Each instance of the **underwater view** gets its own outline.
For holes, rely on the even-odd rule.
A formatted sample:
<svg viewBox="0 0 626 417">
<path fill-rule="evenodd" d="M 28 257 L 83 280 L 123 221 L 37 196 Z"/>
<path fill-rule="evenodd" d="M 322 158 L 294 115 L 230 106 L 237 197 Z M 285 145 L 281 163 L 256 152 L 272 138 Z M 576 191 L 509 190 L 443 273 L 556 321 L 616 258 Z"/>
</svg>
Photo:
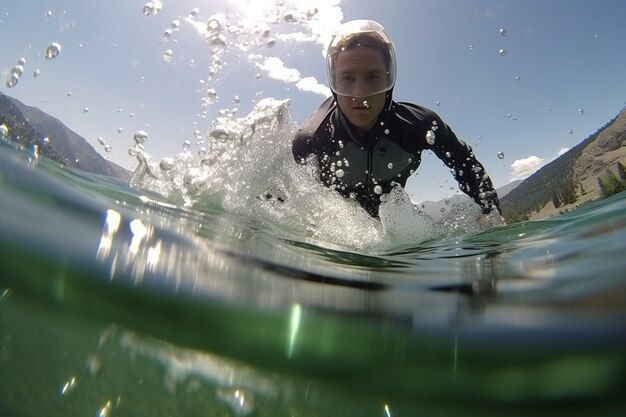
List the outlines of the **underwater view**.
<svg viewBox="0 0 626 417">
<path fill-rule="evenodd" d="M 601 55 L 625 46 L 622 2 L 555 2 L 536 16 L 530 9 L 543 3 L 471 1 L 461 6 L 448 2 L 390 2 L 394 6 L 354 1 L 115 1 L 105 2 L 40 1 L 0 6 L 1 61 L 0 141 L 0 416 L 373 416 L 623 416 L 626 407 L 626 191 L 608 193 L 606 178 L 621 178 L 626 148 L 623 111 L 626 83 L 621 65 L 597 65 Z M 395 40 L 399 66 L 394 95 L 435 109 L 475 149 L 499 192 L 507 223 L 495 209 L 480 224 L 482 209 L 459 190 L 455 173 L 426 151 L 423 164 L 405 185 L 381 194 L 377 217 L 320 180 L 320 166 L 295 162 L 291 144 L 308 116 L 333 92 L 326 86 L 323 53 L 328 35 L 342 22 L 358 18 L 378 19 Z M 519 201 L 533 199 L 540 186 L 515 200 L 506 197 L 559 157 L 610 137 L 615 146 L 593 155 L 594 176 L 579 173 L 575 203 L 559 193 L 541 208 L 522 213 Z M 565 28 L 548 35 L 549 21 L 559 11 L 566 22 L 586 22 L 587 32 Z M 437 16 L 465 23 L 440 34 Z M 552 60 L 559 61 L 558 72 L 540 77 Z M 575 62 L 570 53 L 578 48 L 591 54 Z M 592 67 L 598 81 L 582 86 Z M 423 28 L 414 28 L 418 13 L 424 13 Z"/>
</svg>

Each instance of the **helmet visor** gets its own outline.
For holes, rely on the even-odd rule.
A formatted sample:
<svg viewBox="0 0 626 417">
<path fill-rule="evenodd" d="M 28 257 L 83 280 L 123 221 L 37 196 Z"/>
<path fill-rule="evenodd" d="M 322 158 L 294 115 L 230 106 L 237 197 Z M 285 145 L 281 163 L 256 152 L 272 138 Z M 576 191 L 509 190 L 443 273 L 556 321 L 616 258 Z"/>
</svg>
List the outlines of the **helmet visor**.
<svg viewBox="0 0 626 417">
<path fill-rule="evenodd" d="M 396 71 L 396 57 L 394 45 L 385 33 L 381 25 L 372 21 L 360 20 L 346 23 L 332 39 L 328 49 L 326 58 L 328 78 L 331 89 L 336 94 L 355 97 L 366 97 L 390 90 L 395 85 Z"/>
</svg>

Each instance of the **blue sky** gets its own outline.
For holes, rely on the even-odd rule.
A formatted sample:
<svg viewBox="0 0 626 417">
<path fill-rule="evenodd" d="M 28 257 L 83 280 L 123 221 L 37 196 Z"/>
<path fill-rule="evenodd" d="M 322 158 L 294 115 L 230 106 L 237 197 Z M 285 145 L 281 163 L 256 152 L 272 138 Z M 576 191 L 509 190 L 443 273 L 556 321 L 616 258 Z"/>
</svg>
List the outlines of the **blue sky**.
<svg viewBox="0 0 626 417">
<path fill-rule="evenodd" d="M 196 143 L 194 130 L 205 133 L 221 109 L 233 107 L 233 97 L 239 97 L 240 117 L 263 97 L 290 98 L 293 117 L 300 123 L 323 101 L 326 83 L 322 50 L 329 31 L 340 22 L 364 17 L 380 21 L 397 46 L 399 73 L 393 98 L 421 104 L 436 110 L 458 135 L 472 145 L 498 187 L 523 177 L 595 132 L 626 105 L 626 2 L 619 0 L 498 0 L 390 0 L 386 1 L 342 0 L 315 1 L 303 0 L 162 0 L 160 12 L 144 15 L 145 1 L 115 0 L 86 2 L 77 0 L 30 0 L 26 2 L 4 2 L 0 7 L 0 91 L 57 117 L 89 141 L 104 156 L 132 170 L 136 163 L 128 153 L 135 132 L 141 129 L 150 134 L 146 147 L 155 159 L 177 155 L 185 140 Z M 458 192 L 458 187 L 447 170 L 433 155 L 425 155 L 423 165 L 407 188 L 414 201 L 437 200 Z M 208 20 L 219 12 L 227 47 L 215 55 L 205 37 Z M 22 57 L 25 69 L 16 86 L 9 88 L 4 84 Z M 63 46 L 58 58 L 45 59 L 45 49 L 54 41 Z M 213 57 L 220 56 L 222 66 L 214 77 L 208 76 Z M 220 99 L 206 105 L 207 90 L 214 89 Z M 107 153 L 98 141 L 100 136 L 113 150 Z M 164 63 L 163 55 L 170 49 L 172 58 Z M 173 30 L 168 39 L 164 34 L 167 29 Z"/>
</svg>

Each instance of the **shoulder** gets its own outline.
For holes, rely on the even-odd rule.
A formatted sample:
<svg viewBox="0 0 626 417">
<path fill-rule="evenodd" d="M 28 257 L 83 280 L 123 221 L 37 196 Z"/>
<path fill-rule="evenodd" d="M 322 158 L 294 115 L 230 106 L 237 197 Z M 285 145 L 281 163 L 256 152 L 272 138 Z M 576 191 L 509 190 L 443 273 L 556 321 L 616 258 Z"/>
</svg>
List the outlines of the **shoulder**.
<svg viewBox="0 0 626 417">
<path fill-rule="evenodd" d="M 393 102 L 393 108 L 395 115 L 407 123 L 423 125 L 431 125 L 434 120 L 439 124 L 443 122 L 439 115 L 434 111 L 426 107 L 417 104 L 405 102 Z"/>
<path fill-rule="evenodd" d="M 334 110 L 336 106 L 336 103 L 333 96 L 331 96 L 322 103 L 315 112 L 308 117 L 296 133 L 296 138 L 313 138 L 319 130 L 323 123 L 327 120 Z"/>
</svg>

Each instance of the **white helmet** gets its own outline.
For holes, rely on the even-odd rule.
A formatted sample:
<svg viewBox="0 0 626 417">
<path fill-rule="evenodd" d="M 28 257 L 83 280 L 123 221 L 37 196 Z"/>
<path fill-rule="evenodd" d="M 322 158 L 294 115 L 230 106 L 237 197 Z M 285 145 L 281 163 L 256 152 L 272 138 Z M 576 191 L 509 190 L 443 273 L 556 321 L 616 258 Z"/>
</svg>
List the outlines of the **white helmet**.
<svg viewBox="0 0 626 417">
<path fill-rule="evenodd" d="M 327 74 L 329 83 L 333 92 L 339 95 L 355 96 L 352 83 L 354 81 L 350 74 L 344 75 L 337 73 L 337 61 L 340 53 L 360 47 L 365 47 L 377 50 L 382 53 L 386 69 L 379 77 L 375 75 L 369 76 L 361 87 L 358 96 L 368 96 L 387 91 L 394 87 L 396 76 L 396 53 L 393 43 L 383 30 L 383 26 L 373 20 L 354 20 L 342 24 L 332 38 L 326 53 Z"/>
</svg>

